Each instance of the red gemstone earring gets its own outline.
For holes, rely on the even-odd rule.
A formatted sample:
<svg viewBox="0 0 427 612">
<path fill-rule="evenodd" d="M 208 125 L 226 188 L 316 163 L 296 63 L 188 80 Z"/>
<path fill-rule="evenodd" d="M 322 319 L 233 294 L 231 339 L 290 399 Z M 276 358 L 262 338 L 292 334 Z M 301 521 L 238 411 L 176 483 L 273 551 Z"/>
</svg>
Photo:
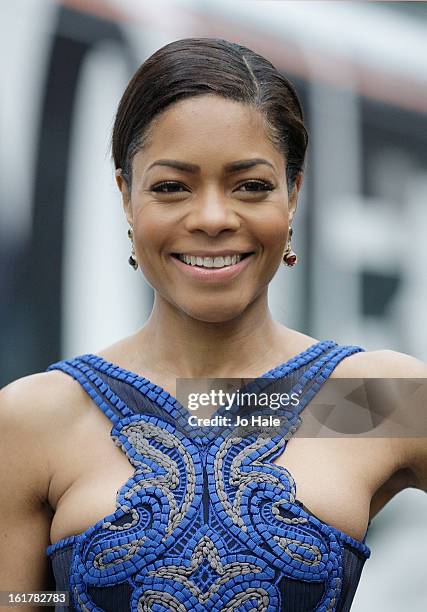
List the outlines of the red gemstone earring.
<svg viewBox="0 0 427 612">
<path fill-rule="evenodd" d="M 289 230 L 287 243 L 286 248 L 283 255 L 283 261 L 286 266 L 291 267 L 295 266 L 298 260 L 296 253 L 292 250 L 291 245 L 291 239 L 293 231 L 291 227 Z"/>
<path fill-rule="evenodd" d="M 137 264 L 135 253 L 133 241 L 133 232 L 132 228 L 128 228 L 128 238 L 131 240 L 132 246 L 131 254 L 128 259 L 128 262 L 133 268 L 135 271 L 138 267 L 138 262 Z"/>
</svg>

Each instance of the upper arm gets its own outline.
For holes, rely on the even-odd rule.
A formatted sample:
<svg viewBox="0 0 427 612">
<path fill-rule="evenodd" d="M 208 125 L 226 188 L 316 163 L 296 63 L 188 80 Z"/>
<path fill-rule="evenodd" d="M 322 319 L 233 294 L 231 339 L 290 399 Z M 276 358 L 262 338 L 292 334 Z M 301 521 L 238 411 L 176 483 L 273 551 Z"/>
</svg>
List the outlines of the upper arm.
<svg viewBox="0 0 427 612">
<path fill-rule="evenodd" d="M 414 437 L 403 437 L 397 440 L 402 458 L 402 467 L 406 468 L 407 478 L 407 487 L 414 487 L 427 492 L 427 364 L 409 355 L 391 350 L 380 351 L 386 371 L 383 377 L 398 378 L 407 378 L 422 379 L 422 385 L 417 394 L 417 409 L 416 418 L 413 422 L 414 426 Z"/>
<path fill-rule="evenodd" d="M 45 442 L 46 440 L 42 406 L 46 380 L 43 373 L 20 379 L 0 390 L 0 591 L 20 590 L 27 591 L 52 589 L 50 567 L 44 550 L 49 543 L 50 528 L 52 512 L 47 502 L 50 479 L 50 466 Z M 27 605 L 25 611 L 31 610 Z"/>
</svg>

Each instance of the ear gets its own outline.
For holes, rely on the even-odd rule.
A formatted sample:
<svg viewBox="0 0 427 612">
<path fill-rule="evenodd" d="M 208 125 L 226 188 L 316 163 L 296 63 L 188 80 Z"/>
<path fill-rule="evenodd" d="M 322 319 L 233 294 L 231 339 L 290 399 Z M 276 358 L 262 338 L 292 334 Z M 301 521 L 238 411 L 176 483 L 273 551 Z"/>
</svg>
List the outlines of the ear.
<svg viewBox="0 0 427 612">
<path fill-rule="evenodd" d="M 294 185 L 291 192 L 289 196 L 288 204 L 289 216 L 289 224 L 291 225 L 297 207 L 298 195 L 302 185 L 303 181 L 303 173 L 301 170 L 296 176 Z"/>
<path fill-rule="evenodd" d="M 125 214 L 128 222 L 130 226 L 133 226 L 133 219 L 131 203 L 131 199 L 128 186 L 126 180 L 124 179 L 122 169 L 118 168 L 115 172 L 115 179 L 118 187 L 121 193 L 122 199 L 122 203 Z"/>
</svg>

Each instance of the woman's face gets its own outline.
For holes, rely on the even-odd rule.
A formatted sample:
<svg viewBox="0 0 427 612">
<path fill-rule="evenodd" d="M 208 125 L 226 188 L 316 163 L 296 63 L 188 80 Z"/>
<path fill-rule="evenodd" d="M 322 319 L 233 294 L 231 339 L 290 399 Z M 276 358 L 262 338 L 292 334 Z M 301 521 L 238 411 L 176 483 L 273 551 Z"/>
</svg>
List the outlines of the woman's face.
<svg viewBox="0 0 427 612">
<path fill-rule="evenodd" d="M 224 322 L 238 316 L 255 300 L 264 294 L 281 261 L 300 185 L 300 178 L 288 198 L 285 159 L 269 140 L 260 112 L 241 103 L 211 95 L 203 95 L 178 102 L 158 116 L 152 124 L 147 144 L 133 158 L 131 194 L 127 193 L 125 184 L 118 170 L 117 182 L 122 192 L 126 216 L 134 231 L 134 242 L 137 260 L 147 280 L 160 296 L 181 311 L 196 319 L 211 322 Z M 214 260 L 215 268 L 194 266 L 178 259 L 176 254 L 189 254 L 197 264 L 211 262 L 203 258 L 223 255 L 224 259 Z M 224 266 L 229 260 L 226 255 L 251 253 L 234 265 Z"/>
</svg>

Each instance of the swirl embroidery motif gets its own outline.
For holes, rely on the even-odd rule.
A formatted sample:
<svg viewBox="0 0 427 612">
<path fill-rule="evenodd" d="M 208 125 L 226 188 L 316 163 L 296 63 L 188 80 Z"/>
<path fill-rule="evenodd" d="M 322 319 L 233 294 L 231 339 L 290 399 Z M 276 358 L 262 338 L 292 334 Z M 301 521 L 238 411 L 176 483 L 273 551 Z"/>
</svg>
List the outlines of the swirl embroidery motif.
<svg viewBox="0 0 427 612">
<path fill-rule="evenodd" d="M 280 595 L 283 577 L 323 583 L 325 588 L 316 608 L 319 612 L 333 612 L 341 587 L 341 548 L 334 533 L 295 504 L 295 484 L 291 475 L 285 468 L 269 463 L 267 459 L 282 447 L 291 432 L 271 438 L 255 430 L 246 430 L 245 436 L 231 432 L 217 437 L 204 452 L 174 426 L 157 417 L 137 414 L 120 420 L 110 432 L 114 442 L 124 451 L 136 471 L 117 493 L 115 512 L 97 523 L 79 538 L 73 554 L 70 588 L 76 608 L 85 611 L 101 611 L 88 592 L 95 587 L 110 586 L 127 582 L 132 590 L 131 609 L 136 611 L 173 610 L 178 612 L 229 611 L 239 612 L 248 610 L 272 612 L 282 609 Z"/>
</svg>

